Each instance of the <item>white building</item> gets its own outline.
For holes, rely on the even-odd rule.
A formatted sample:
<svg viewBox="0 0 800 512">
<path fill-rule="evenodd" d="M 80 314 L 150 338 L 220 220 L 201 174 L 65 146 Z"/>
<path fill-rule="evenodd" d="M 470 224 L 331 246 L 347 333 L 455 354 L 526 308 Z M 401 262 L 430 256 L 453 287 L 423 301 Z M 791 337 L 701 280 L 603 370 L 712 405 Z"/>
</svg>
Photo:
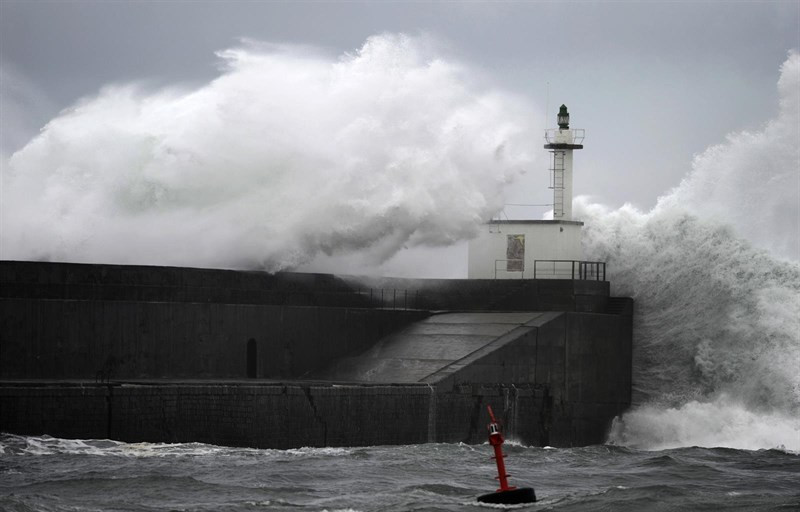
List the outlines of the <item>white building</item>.
<svg viewBox="0 0 800 512">
<path fill-rule="evenodd" d="M 546 148 L 551 152 L 550 187 L 553 191 L 553 220 L 494 220 L 485 225 L 479 236 L 468 243 L 468 277 L 474 279 L 562 278 L 571 279 L 604 278 L 604 265 L 591 262 L 584 262 L 581 241 L 582 222 L 572 220 L 572 195 L 573 151 L 583 148 L 584 129 L 569 129 L 569 116 L 566 105 L 561 105 L 557 118 L 559 128 L 545 131 Z"/>
</svg>

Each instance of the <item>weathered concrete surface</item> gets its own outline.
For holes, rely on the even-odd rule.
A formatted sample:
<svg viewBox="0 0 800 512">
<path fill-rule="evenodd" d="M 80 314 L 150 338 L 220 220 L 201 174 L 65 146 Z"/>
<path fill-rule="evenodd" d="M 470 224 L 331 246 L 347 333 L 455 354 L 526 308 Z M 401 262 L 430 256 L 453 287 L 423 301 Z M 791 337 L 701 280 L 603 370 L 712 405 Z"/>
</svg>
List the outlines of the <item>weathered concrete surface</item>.
<svg viewBox="0 0 800 512">
<path fill-rule="evenodd" d="M 62 437 L 109 438 L 130 442 L 202 442 L 222 445 L 285 448 L 307 446 L 332 446 L 393 444 L 428 441 L 427 419 L 431 392 L 426 386 L 406 387 L 381 386 L 344 388 L 308 383 L 269 383 L 227 382 L 186 383 L 168 381 L 164 383 L 117 383 L 106 385 L 87 383 L 40 384 L 32 383 L 7 383 L 0 388 L 0 403 L 3 413 L 0 423 L 0 431 L 32 435 L 45 434 Z M 378 417 L 389 421 L 381 428 L 374 428 Z"/>
<path fill-rule="evenodd" d="M 0 297 L 13 298 L 107 301 L 158 302 L 182 302 L 351 307 L 375 307 L 375 303 L 369 299 L 369 294 L 361 294 L 350 284 L 335 276 L 328 274 L 298 273 L 285 272 L 273 274 L 265 272 L 173 267 L 11 261 L 0 261 Z"/>
<path fill-rule="evenodd" d="M 256 347 L 256 376 L 267 378 L 297 378 L 328 363 L 332 359 L 369 346 L 404 325 L 427 316 L 428 312 L 375 309 L 173 302 L 169 303 L 148 302 L 19 299 L 0 299 L 0 379 L 83 379 L 180 378 L 247 378 L 247 343 L 252 340 Z"/>
<path fill-rule="evenodd" d="M 508 310 L 604 312 L 608 306 L 609 283 L 602 281 L 548 280 L 499 280 L 372 278 L 284 272 L 271 274 L 264 272 L 166 267 L 63 263 L 0 261 L 0 298 L 148 302 L 182 302 L 340 307 L 383 307 L 395 309 L 456 310 Z"/>
<path fill-rule="evenodd" d="M 545 444 L 568 446 L 601 443 L 613 418 L 629 407 L 631 396 L 631 332 L 630 317 L 583 313 L 470 313 L 436 314 L 384 339 L 363 353 L 340 359 L 314 377 L 333 381 L 426 383 L 436 388 L 436 397 L 482 386 L 504 386 L 513 392 L 514 399 L 530 402 L 518 412 L 538 425 L 538 432 L 527 436 Z M 466 399 L 465 403 L 449 411 L 447 415 L 462 415 L 460 420 L 469 423 L 473 421 Z M 453 407 L 451 402 L 466 398 L 449 396 L 448 400 L 440 400 L 442 407 Z"/>
<path fill-rule="evenodd" d="M 364 353 L 339 359 L 329 367 L 311 376 L 318 379 L 342 381 L 396 383 L 429 382 L 434 383 L 440 380 L 429 378 L 479 350 L 491 350 L 506 339 L 506 335 L 542 314 L 538 313 L 479 313 L 471 312 L 438 314 L 412 324 L 404 329 L 381 340 Z"/>
<path fill-rule="evenodd" d="M 551 338 L 555 337 L 556 341 L 564 339 L 563 325 L 559 320 L 563 313 L 546 312 L 529 314 L 518 319 L 525 323 L 514 325 L 512 329 L 476 350 L 453 362 L 425 378 L 424 382 L 435 384 L 443 389 L 449 389 L 465 383 L 503 383 L 513 385 L 526 385 L 531 384 L 549 388 L 555 371 L 547 373 L 547 379 L 537 379 L 536 373 L 540 341 L 544 348 L 552 340 L 546 336 L 549 327 L 556 324 L 557 328 Z M 544 330 L 545 335 L 540 335 L 540 330 Z M 553 363 L 548 363 L 549 370 Z"/>
<path fill-rule="evenodd" d="M 388 293 L 394 290 L 404 293 L 408 298 L 407 302 L 416 308 L 435 310 L 527 311 L 554 311 L 605 312 L 608 305 L 610 287 L 608 281 L 586 281 L 563 279 L 545 279 L 541 280 L 527 279 L 512 280 L 506 279 L 433 279 L 376 278 L 341 276 L 345 281 L 361 289 L 384 290 Z"/>
<path fill-rule="evenodd" d="M 601 443 L 611 419 L 630 404 L 631 300 L 608 297 L 608 283 L 503 281 L 503 287 L 482 281 L 383 280 L 381 286 L 404 284 L 431 306 L 463 306 L 466 312 L 431 315 L 428 311 L 381 308 L 358 287 L 366 284 L 318 275 L 273 277 L 263 273 L 67 264 L 0 262 L 0 431 L 70 437 L 111 437 L 128 441 L 198 441 L 222 444 L 272 447 L 484 441 L 485 404 L 501 412 L 509 433 L 524 443 L 561 446 Z M 315 374 L 340 383 L 297 380 Z M 77 383 L 46 382 L 42 379 L 80 379 Z M 249 376 L 256 378 L 244 382 L 219 380 Z M 295 379 L 279 384 L 258 379 Z M 162 379 L 158 382 L 131 382 L 135 379 Z M 392 293 L 392 306 L 398 306 L 397 293 Z"/>
<path fill-rule="evenodd" d="M 201 442 L 222 445 L 281 449 L 306 446 L 345 446 L 447 442 L 481 443 L 485 441 L 486 405 L 491 405 L 505 425 L 507 437 L 528 444 L 547 444 L 547 438 L 542 436 L 545 410 L 540 407 L 543 395 L 541 390 L 500 385 L 465 387 L 442 394 L 427 385 L 337 385 L 316 382 L 264 383 L 235 381 L 208 383 L 167 381 L 111 384 L 6 382 L 0 388 L 0 431 L 31 435 L 47 434 L 59 437 L 108 438 L 131 442 Z"/>
</svg>

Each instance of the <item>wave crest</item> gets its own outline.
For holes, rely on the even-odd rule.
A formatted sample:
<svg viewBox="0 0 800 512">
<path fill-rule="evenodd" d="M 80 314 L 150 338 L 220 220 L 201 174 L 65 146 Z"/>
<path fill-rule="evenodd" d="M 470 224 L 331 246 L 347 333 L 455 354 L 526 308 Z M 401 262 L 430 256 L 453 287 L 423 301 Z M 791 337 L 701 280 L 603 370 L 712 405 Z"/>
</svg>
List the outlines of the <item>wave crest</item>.
<svg viewBox="0 0 800 512">
<path fill-rule="evenodd" d="M 800 112 L 797 92 L 800 88 L 800 55 L 792 52 L 783 67 L 780 81 L 781 111 L 761 132 L 738 134 L 698 156 L 688 177 L 649 212 L 641 212 L 628 205 L 614 211 L 579 197 L 575 210 L 586 223 L 584 238 L 587 259 L 608 261 L 609 277 L 616 294 L 631 296 L 637 301 L 634 328 L 634 408 L 617 421 L 609 439 L 622 444 L 656 449 L 690 445 L 771 448 L 781 445 L 800 451 L 800 268 L 798 248 L 800 208 Z"/>
<path fill-rule="evenodd" d="M 35 139 L 12 156 L 3 173 L 2 258 L 266 269 L 272 271 L 295 267 L 320 255 L 360 250 L 379 263 L 407 245 L 446 245 L 475 235 L 480 223 L 502 207 L 502 189 L 533 159 L 535 143 L 530 108 L 518 98 L 475 85 L 471 70 L 456 62 L 434 56 L 428 39 L 388 34 L 369 38 L 357 52 L 334 58 L 314 49 L 253 44 L 218 53 L 225 63 L 220 77 L 194 90 L 143 91 L 133 86 L 110 86 L 49 122 Z"/>
</svg>

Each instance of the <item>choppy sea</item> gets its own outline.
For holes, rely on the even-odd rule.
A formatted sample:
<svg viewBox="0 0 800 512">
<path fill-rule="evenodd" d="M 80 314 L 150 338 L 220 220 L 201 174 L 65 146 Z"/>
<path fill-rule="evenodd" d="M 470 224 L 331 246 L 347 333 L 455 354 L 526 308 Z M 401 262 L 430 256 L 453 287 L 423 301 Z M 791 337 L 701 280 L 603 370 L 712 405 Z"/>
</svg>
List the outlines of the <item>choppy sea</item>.
<svg viewBox="0 0 800 512">
<path fill-rule="evenodd" d="M 696 447 L 649 451 L 610 445 L 557 449 L 505 444 L 511 484 L 534 487 L 539 502 L 523 506 L 484 505 L 475 501 L 478 495 L 495 490 L 495 468 L 489 445 L 437 444 L 343 448 L 305 448 L 285 450 L 234 448 L 193 443 L 183 444 L 124 443 L 107 440 L 80 440 L 2 435 L 0 442 L 0 509 L 4 511 L 225 511 L 271 510 L 352 511 L 460 511 L 502 508 L 525 510 L 595 511 L 684 510 L 800 510 L 800 454 L 777 449 L 759 450 Z"/>
</svg>

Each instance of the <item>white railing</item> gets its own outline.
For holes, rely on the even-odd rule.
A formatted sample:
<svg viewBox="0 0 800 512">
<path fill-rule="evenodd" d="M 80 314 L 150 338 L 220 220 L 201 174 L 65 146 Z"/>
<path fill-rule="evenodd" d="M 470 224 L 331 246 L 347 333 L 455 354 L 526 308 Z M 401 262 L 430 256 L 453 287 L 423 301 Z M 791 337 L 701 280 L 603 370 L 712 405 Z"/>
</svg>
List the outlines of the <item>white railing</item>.
<svg viewBox="0 0 800 512">
<path fill-rule="evenodd" d="M 567 130 L 555 129 L 545 129 L 545 139 L 548 144 L 566 143 L 569 144 L 582 144 L 585 137 L 585 129 L 571 129 Z M 564 137 L 565 132 L 570 132 L 569 136 Z M 557 136 L 562 133 L 562 138 Z M 563 140 L 556 140 L 560 138 Z"/>
</svg>

